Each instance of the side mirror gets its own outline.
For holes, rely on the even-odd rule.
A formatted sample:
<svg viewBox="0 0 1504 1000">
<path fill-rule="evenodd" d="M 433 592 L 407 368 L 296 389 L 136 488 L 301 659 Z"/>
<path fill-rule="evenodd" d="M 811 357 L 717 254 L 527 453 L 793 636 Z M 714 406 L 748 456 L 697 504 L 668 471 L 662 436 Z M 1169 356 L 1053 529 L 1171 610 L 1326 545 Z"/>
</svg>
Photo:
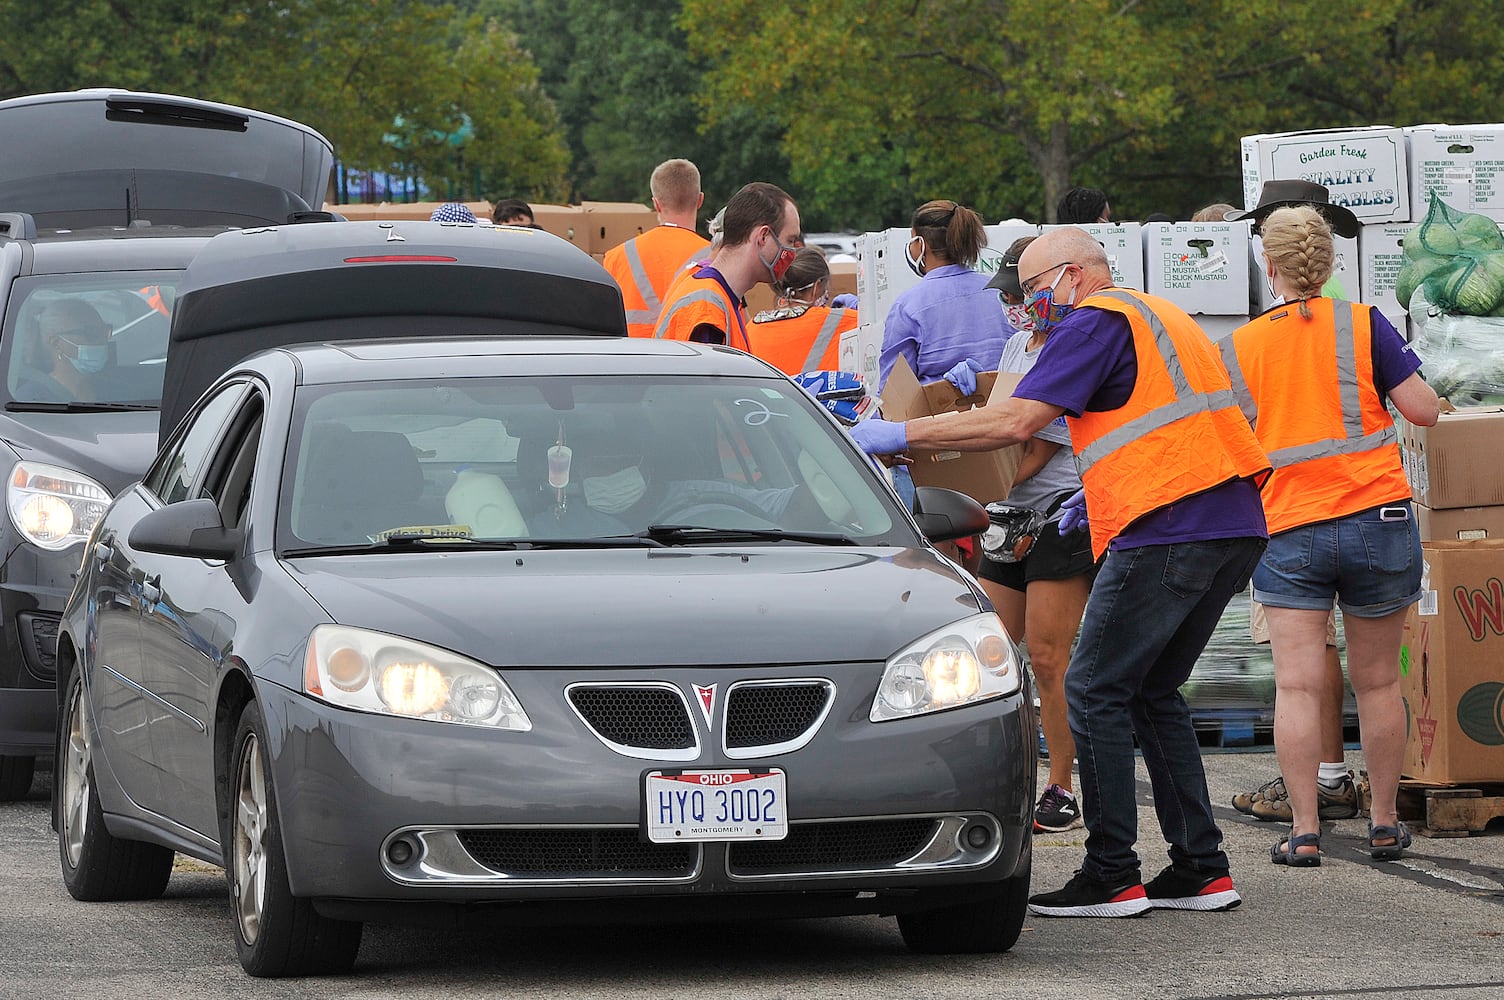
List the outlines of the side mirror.
<svg viewBox="0 0 1504 1000">
<path fill-rule="evenodd" d="M 244 538 L 240 530 L 225 529 L 216 502 L 207 497 L 167 505 L 146 515 L 130 529 L 127 543 L 138 551 L 215 560 L 229 560 L 238 555 Z"/>
<path fill-rule="evenodd" d="M 932 542 L 948 541 L 985 533 L 991 524 L 990 518 L 983 506 L 964 493 L 940 487 L 916 487 L 914 516 L 921 531 Z"/>
</svg>

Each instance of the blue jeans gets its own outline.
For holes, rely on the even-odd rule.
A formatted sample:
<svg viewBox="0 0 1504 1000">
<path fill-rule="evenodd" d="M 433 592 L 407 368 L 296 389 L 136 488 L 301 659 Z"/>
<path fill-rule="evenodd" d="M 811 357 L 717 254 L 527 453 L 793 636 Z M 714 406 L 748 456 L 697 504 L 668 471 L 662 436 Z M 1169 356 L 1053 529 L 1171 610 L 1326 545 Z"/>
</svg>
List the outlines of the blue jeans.
<svg viewBox="0 0 1504 1000">
<path fill-rule="evenodd" d="M 1245 588 L 1267 542 L 1261 538 L 1228 538 L 1109 551 L 1094 582 L 1084 616 L 1079 642 L 1066 673 L 1065 688 L 1080 771 L 1084 820 L 1088 831 L 1083 872 L 1096 879 L 1112 881 L 1139 873 L 1140 862 L 1134 848 L 1137 837 L 1137 803 L 1133 738 L 1136 733 L 1151 781 L 1155 808 L 1171 860 L 1179 867 L 1202 873 L 1226 873 L 1229 861 L 1221 848 L 1222 834 L 1213 817 L 1200 751 L 1188 706 L 1179 693 L 1233 595 Z"/>
<path fill-rule="evenodd" d="M 1345 616 L 1382 618 L 1414 603 L 1420 598 L 1423 568 L 1422 550 L 1411 502 L 1404 499 L 1346 516 L 1299 527 L 1274 535 L 1253 577 L 1253 598 L 1270 607 L 1313 610 L 1331 610 L 1334 595 Z"/>
</svg>

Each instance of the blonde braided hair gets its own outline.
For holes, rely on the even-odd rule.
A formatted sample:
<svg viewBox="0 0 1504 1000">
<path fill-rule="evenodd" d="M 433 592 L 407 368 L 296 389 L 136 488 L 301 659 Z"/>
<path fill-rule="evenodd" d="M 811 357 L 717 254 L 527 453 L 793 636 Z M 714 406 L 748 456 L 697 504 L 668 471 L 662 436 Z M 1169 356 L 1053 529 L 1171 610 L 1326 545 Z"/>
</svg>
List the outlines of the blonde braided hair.
<svg viewBox="0 0 1504 1000">
<path fill-rule="evenodd" d="M 1302 318 L 1310 319 L 1312 314 L 1306 300 L 1319 295 L 1322 287 L 1331 276 L 1335 262 L 1335 251 L 1331 229 L 1325 219 L 1313 208 L 1304 205 L 1277 209 L 1269 214 L 1260 229 L 1264 253 L 1276 271 L 1292 288 L 1299 303 L 1299 311 Z"/>
</svg>

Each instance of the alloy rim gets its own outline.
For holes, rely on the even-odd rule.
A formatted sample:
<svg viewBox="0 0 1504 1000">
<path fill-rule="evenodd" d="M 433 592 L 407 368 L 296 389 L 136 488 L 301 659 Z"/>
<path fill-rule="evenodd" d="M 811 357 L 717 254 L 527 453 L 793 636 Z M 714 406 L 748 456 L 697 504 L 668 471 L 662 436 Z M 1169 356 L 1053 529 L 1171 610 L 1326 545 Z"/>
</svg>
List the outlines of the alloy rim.
<svg viewBox="0 0 1504 1000">
<path fill-rule="evenodd" d="M 88 808 L 91 791 L 89 774 L 90 752 L 87 740 L 87 707 L 81 684 L 75 686 L 70 700 L 68 733 L 63 766 L 63 787 L 61 821 L 63 826 L 62 837 L 70 867 L 76 868 L 80 859 L 87 830 Z"/>
<path fill-rule="evenodd" d="M 267 792 L 264 768 L 256 734 L 248 734 L 244 742 L 237 771 L 236 793 L 233 817 L 233 859 L 235 909 L 242 936 L 247 944 L 254 944 L 258 938 L 265 901 L 266 871 Z"/>
</svg>

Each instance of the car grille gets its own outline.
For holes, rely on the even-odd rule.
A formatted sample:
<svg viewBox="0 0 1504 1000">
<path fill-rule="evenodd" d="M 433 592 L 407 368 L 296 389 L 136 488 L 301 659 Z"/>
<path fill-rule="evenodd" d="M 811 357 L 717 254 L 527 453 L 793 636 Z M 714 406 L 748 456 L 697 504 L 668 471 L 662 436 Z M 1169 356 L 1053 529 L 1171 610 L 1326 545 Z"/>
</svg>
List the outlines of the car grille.
<svg viewBox="0 0 1504 1000">
<path fill-rule="evenodd" d="M 462 845 L 479 864 L 496 872 L 522 877 L 578 878 L 646 876 L 650 877 L 685 876 L 693 873 L 699 853 L 697 844 L 662 844 L 643 842 L 637 829 L 584 829 L 580 828 L 506 829 L 464 829 L 457 834 Z"/>
<path fill-rule="evenodd" d="M 622 747 L 643 750 L 687 750 L 697 746 L 695 730 L 683 697 L 676 688 L 663 685 L 577 685 L 568 690 L 569 701 L 581 718 L 605 741 Z"/>
<path fill-rule="evenodd" d="M 757 683 L 735 685 L 728 693 L 725 714 L 725 744 L 728 749 L 771 747 L 796 741 L 819 721 L 833 693 L 833 687 L 826 681 L 800 681 L 791 683 Z"/>
<path fill-rule="evenodd" d="M 24 656 L 33 674 L 42 679 L 55 678 L 56 664 L 57 638 L 60 624 L 60 616 L 46 613 L 24 612 L 18 616 L 19 631 Z"/>
<path fill-rule="evenodd" d="M 755 841 L 729 844 L 727 863 L 729 872 L 742 875 L 861 870 L 890 867 L 917 855 L 932 840 L 938 823 L 934 818 L 921 817 L 880 820 L 791 824 L 788 836 L 782 841 Z"/>
</svg>

